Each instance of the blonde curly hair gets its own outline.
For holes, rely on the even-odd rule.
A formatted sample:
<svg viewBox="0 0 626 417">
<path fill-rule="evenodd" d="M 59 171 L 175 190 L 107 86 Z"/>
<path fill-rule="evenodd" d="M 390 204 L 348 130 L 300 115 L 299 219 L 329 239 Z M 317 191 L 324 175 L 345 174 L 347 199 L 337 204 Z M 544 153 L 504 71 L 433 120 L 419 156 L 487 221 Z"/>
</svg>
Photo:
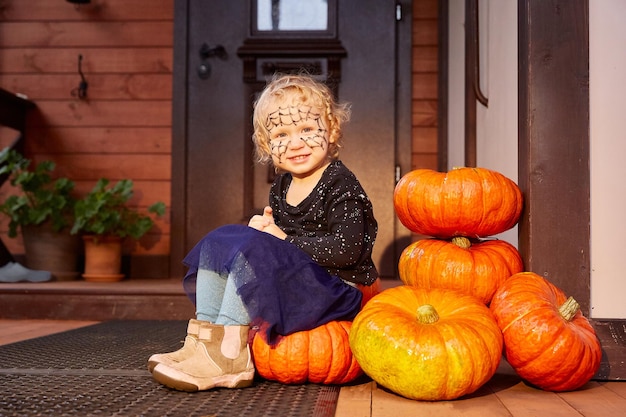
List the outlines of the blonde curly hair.
<svg viewBox="0 0 626 417">
<path fill-rule="evenodd" d="M 268 163 L 272 161 L 272 156 L 270 146 L 270 134 L 267 126 L 267 122 L 270 110 L 275 110 L 276 101 L 284 100 L 288 97 L 295 106 L 303 105 L 317 108 L 323 111 L 322 115 L 329 132 L 329 158 L 333 160 L 338 158 L 341 141 L 343 135 L 341 128 L 343 123 L 348 121 L 350 117 L 350 107 L 348 103 L 341 103 L 337 102 L 331 89 L 325 84 L 308 75 L 300 74 L 275 74 L 265 88 L 254 104 L 253 125 L 254 129 L 253 138 L 256 160 L 261 163 Z"/>
</svg>

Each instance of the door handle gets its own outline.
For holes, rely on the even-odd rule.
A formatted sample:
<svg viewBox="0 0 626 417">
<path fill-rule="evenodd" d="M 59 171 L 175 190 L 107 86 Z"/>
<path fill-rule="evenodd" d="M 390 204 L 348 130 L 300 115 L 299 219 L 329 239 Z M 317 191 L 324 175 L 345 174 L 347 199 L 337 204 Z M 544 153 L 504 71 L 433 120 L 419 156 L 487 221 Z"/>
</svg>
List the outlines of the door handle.
<svg viewBox="0 0 626 417">
<path fill-rule="evenodd" d="M 201 59 L 207 59 L 212 57 L 216 57 L 225 60 L 227 57 L 227 53 L 225 49 L 222 45 L 218 44 L 218 45 L 212 47 L 205 43 L 203 43 L 199 51 Z"/>
<path fill-rule="evenodd" d="M 201 63 L 198 67 L 197 71 L 199 78 L 204 79 L 208 79 L 211 74 L 211 64 L 207 61 L 211 58 L 215 57 L 222 60 L 226 60 L 228 58 L 228 54 L 225 48 L 220 44 L 213 46 L 203 43 L 199 50 L 199 54 L 201 59 Z"/>
</svg>

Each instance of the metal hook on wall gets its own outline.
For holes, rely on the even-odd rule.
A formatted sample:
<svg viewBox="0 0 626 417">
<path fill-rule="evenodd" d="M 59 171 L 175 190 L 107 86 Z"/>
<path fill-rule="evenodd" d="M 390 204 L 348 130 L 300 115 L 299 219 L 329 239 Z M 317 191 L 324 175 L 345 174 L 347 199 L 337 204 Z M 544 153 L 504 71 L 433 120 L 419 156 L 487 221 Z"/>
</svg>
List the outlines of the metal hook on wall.
<svg viewBox="0 0 626 417">
<path fill-rule="evenodd" d="M 81 80 L 77 88 L 71 91 L 72 96 L 78 97 L 79 99 L 84 100 L 87 98 L 87 93 L 88 83 L 82 71 L 82 61 L 83 57 L 81 53 L 78 56 L 78 72 L 81 78 Z"/>
</svg>

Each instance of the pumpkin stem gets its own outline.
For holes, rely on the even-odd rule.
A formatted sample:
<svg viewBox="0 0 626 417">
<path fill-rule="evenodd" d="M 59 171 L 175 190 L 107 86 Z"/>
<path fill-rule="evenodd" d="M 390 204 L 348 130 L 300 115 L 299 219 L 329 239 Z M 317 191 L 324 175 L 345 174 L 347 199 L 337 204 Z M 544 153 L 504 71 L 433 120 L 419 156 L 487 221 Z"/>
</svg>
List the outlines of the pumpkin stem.
<svg viewBox="0 0 626 417">
<path fill-rule="evenodd" d="M 559 307 L 559 312 L 563 318 L 567 321 L 571 321 L 578 311 L 580 307 L 577 301 L 571 296 Z"/>
<path fill-rule="evenodd" d="M 456 236 L 452 238 L 452 243 L 459 247 L 463 249 L 469 249 L 471 246 L 471 242 L 467 237 L 461 236 Z"/>
<path fill-rule="evenodd" d="M 417 319 L 419 323 L 426 324 L 431 324 L 437 322 L 439 319 L 438 313 L 432 305 L 428 304 L 425 304 L 420 306 L 417 310 Z"/>
</svg>

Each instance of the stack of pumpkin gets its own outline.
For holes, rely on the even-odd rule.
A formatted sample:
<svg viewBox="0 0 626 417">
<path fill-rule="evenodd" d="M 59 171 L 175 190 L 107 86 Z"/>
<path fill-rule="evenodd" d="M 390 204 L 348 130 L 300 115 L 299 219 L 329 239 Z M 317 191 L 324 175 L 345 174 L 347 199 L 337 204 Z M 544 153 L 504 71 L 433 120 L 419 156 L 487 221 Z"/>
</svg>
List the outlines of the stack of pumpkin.
<svg viewBox="0 0 626 417">
<path fill-rule="evenodd" d="M 508 362 L 523 379 L 540 388 L 553 391 L 573 390 L 585 384 L 600 367 L 601 349 L 593 329 L 573 299 L 567 299 L 561 290 L 534 273 L 524 272 L 520 255 L 514 247 L 505 241 L 485 238 L 509 230 L 517 223 L 522 209 L 522 195 L 516 184 L 501 174 L 484 168 L 459 168 L 446 173 L 421 169 L 410 172 L 398 182 L 394 195 L 394 204 L 398 218 L 411 232 L 432 237 L 414 242 L 402 252 L 399 262 L 399 276 L 406 285 L 386 290 L 372 298 L 354 320 L 350 334 L 350 344 L 354 355 L 365 373 L 381 385 L 407 398 L 422 400 L 451 400 L 474 392 L 494 375 L 501 359 L 503 344 Z"/>
<path fill-rule="evenodd" d="M 494 239 L 481 240 L 511 229 L 519 220 L 523 204 L 521 191 L 515 183 L 499 173 L 481 168 L 456 168 L 446 174 L 426 169 L 412 170 L 398 182 L 394 194 L 394 208 L 399 219 L 411 232 L 434 237 L 430 239 L 421 239 L 408 246 L 400 256 L 398 267 L 400 278 L 405 284 L 423 288 L 442 288 L 458 290 L 476 297 L 488 305 L 496 290 L 508 277 L 523 270 L 523 264 L 517 249 L 507 241 Z"/>
</svg>

